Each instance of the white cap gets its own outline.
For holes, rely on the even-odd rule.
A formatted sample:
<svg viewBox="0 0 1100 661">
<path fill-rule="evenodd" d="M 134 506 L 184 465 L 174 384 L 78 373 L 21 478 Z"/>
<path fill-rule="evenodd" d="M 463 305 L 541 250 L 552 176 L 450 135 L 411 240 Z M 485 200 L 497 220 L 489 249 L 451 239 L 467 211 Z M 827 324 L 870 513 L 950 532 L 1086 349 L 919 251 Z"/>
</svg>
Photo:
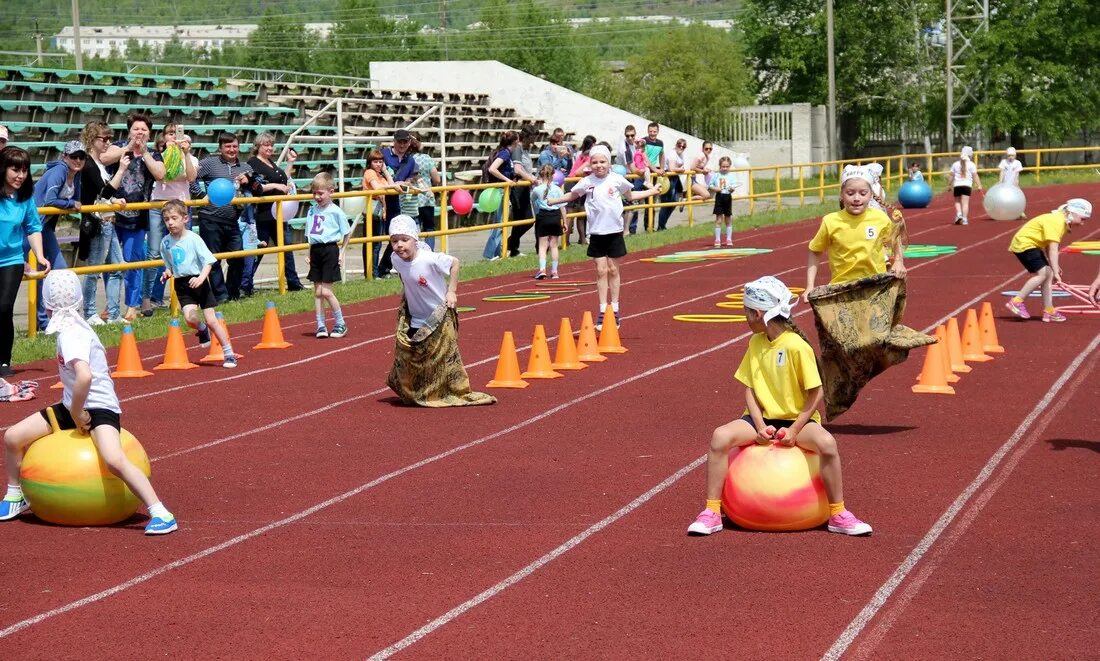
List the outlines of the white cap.
<svg viewBox="0 0 1100 661">
<path fill-rule="evenodd" d="M 1010 146 L 1006 150 L 1006 155 L 1011 156 L 1015 156 L 1016 154 L 1016 150 L 1015 148 Z"/>
<path fill-rule="evenodd" d="M 851 165 L 846 165 L 842 171 L 841 180 L 841 185 L 850 180 L 856 178 L 862 179 L 870 185 L 874 184 L 874 178 L 865 166 Z"/>
<path fill-rule="evenodd" d="M 1074 198 L 1069 200 L 1068 200 L 1064 207 L 1066 211 L 1074 213 L 1084 218 L 1091 218 L 1092 206 L 1090 202 L 1081 198 Z"/>
</svg>

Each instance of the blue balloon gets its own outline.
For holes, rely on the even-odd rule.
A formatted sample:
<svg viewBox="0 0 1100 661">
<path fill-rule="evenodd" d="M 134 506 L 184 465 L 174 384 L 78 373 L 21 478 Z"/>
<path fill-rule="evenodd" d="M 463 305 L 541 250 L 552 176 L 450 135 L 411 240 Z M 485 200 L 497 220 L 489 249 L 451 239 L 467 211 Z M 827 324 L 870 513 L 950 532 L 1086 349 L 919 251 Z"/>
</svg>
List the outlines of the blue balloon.
<svg viewBox="0 0 1100 661">
<path fill-rule="evenodd" d="M 907 208 L 925 208 L 930 204 L 933 196 L 932 190 L 928 183 L 924 181 L 907 181 L 901 187 L 898 192 L 898 200 L 902 207 Z"/>
<path fill-rule="evenodd" d="M 234 197 L 236 193 L 236 189 L 234 184 L 231 180 L 224 178 L 220 178 L 212 181 L 207 187 L 207 195 L 211 204 L 215 206 L 223 206 L 228 204 Z"/>
<path fill-rule="evenodd" d="M 612 168 L 613 172 L 622 176 L 627 176 L 628 172 L 627 168 L 621 164 L 615 164 Z"/>
</svg>

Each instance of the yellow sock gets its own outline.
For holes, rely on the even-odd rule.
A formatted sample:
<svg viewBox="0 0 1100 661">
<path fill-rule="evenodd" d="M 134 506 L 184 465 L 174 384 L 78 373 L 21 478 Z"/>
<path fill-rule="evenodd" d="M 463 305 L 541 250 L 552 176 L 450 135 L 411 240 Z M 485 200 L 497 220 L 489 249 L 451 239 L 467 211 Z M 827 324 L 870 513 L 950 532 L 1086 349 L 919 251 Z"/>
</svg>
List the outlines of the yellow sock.
<svg viewBox="0 0 1100 661">
<path fill-rule="evenodd" d="M 844 502 L 840 501 L 839 503 L 830 503 L 829 505 L 830 517 L 838 515 L 844 512 L 846 508 Z"/>
<path fill-rule="evenodd" d="M 1018 296 L 1013 296 L 1011 300 L 1015 304 L 1019 304 L 1023 303 L 1023 298 L 1022 298 Z"/>
<path fill-rule="evenodd" d="M 707 509 L 717 514 L 721 515 L 721 500 L 706 500 L 706 509 Z"/>
<path fill-rule="evenodd" d="M 1047 314 L 1052 314 L 1056 311 L 1054 306 L 1049 306 L 1044 308 L 1044 312 L 1049 313 Z"/>
</svg>

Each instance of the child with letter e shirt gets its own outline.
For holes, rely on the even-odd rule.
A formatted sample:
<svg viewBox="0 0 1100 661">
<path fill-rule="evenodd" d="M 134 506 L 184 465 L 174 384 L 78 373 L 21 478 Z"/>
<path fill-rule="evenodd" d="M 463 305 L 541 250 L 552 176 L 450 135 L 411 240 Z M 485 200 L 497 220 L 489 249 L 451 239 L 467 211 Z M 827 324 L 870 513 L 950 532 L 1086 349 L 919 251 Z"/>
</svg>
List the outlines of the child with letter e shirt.
<svg viewBox="0 0 1100 661">
<path fill-rule="evenodd" d="M 341 279 L 341 266 L 350 237 L 350 228 L 346 215 L 340 207 L 332 203 L 335 182 L 329 173 L 320 173 L 313 179 L 312 188 L 314 203 L 307 214 L 306 235 L 310 246 L 308 279 L 314 284 L 315 311 L 317 324 L 316 338 L 343 338 L 347 330 L 340 303 L 332 290 L 332 284 Z M 327 301 L 335 319 L 331 333 L 326 326 L 324 308 Z"/>
</svg>

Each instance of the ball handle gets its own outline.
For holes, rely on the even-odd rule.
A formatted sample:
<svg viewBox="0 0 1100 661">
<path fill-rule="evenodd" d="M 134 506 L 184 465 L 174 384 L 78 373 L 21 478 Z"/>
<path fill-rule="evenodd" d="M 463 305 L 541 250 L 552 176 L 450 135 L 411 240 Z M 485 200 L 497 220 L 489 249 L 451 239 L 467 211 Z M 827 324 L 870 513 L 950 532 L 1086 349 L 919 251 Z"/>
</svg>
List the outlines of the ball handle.
<svg viewBox="0 0 1100 661">
<path fill-rule="evenodd" d="M 52 432 L 56 433 L 61 431 L 56 416 L 55 412 L 52 406 L 50 406 L 45 409 L 47 418 L 50 425 L 52 429 Z"/>
</svg>

